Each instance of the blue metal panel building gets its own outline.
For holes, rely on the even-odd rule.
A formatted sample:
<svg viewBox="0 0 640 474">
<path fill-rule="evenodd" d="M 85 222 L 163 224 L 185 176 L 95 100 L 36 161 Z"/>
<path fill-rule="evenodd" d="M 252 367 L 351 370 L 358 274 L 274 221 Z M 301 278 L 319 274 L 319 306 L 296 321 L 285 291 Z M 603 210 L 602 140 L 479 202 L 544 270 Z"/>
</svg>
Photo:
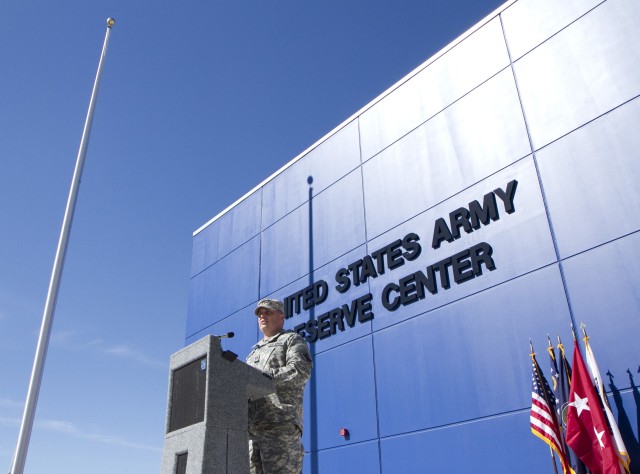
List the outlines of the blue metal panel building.
<svg viewBox="0 0 640 474">
<path fill-rule="evenodd" d="M 251 310 L 260 298 L 270 296 L 293 301 L 286 326 L 308 335 L 316 364 L 305 401 L 305 473 L 537 473 L 550 471 L 548 448 L 529 432 L 531 372 L 528 341 L 532 338 L 545 368 L 547 335 L 559 335 L 570 346 L 570 324 L 586 323 L 602 371 L 612 374 L 606 386 L 632 458 L 632 472 L 640 472 L 638 436 L 640 402 L 638 337 L 640 333 L 639 253 L 640 239 L 640 155 L 640 3 L 635 0 L 514 0 L 507 3 L 195 232 L 186 338 L 187 345 L 210 333 L 236 332 L 225 346 L 244 357 L 260 336 Z M 315 297 L 301 290 L 327 282 Z M 348 439 L 339 435 L 340 427 L 350 430 Z"/>
</svg>

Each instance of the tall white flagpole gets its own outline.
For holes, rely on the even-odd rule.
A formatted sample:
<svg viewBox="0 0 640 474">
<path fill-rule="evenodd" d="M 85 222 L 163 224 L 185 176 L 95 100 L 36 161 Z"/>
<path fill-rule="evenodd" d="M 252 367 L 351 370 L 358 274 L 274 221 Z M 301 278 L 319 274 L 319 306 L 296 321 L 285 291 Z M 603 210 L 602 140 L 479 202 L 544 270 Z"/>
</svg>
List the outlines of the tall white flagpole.
<svg viewBox="0 0 640 474">
<path fill-rule="evenodd" d="M 25 461 L 34 420 L 35 413 L 49 341 L 58 294 L 60 280 L 64 264 L 70 231 L 89 139 L 94 111 L 111 29 L 116 21 L 110 17 L 107 21 L 107 29 L 89 106 L 80 145 L 58 245 L 46 300 L 42 323 L 23 416 L 17 445 L 10 474 L 22 474 L 24 469 Z"/>
</svg>

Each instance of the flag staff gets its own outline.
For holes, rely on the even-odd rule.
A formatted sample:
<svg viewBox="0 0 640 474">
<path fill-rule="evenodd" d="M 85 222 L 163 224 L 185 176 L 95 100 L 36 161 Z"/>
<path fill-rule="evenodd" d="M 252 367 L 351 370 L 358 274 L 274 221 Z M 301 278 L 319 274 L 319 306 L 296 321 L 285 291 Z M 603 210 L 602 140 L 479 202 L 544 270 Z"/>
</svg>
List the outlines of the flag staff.
<svg viewBox="0 0 640 474">
<path fill-rule="evenodd" d="M 17 445 L 11 468 L 10 474 L 22 474 L 24 469 L 25 461 L 34 420 L 37 401 L 40 389 L 58 293 L 76 201 L 86 154 L 97 97 L 99 87 L 111 29 L 115 22 L 114 18 L 108 18 L 105 37 L 83 131 L 65 212 L 45 305 L 38 343 L 32 371 Z"/>
<path fill-rule="evenodd" d="M 561 341 L 561 339 L 559 335 L 557 335 L 557 342 L 558 340 L 557 347 L 559 351 L 560 349 L 562 357 L 566 357 L 565 355 L 564 346 Z M 568 381 L 570 385 L 570 377 L 568 380 Z"/>
<path fill-rule="evenodd" d="M 583 334 L 583 340 L 587 343 L 589 338 L 586 332 L 586 325 L 583 323 L 581 323 L 580 327 L 581 327 Z"/>
<path fill-rule="evenodd" d="M 547 350 L 551 358 L 554 362 L 554 364 L 556 359 L 555 357 L 554 348 L 550 338 L 549 334 L 547 334 L 548 342 L 548 346 Z M 554 387 L 556 386 L 556 382 L 554 380 Z"/>
<path fill-rule="evenodd" d="M 537 365 L 535 362 L 535 354 L 531 338 L 530 340 L 530 356 L 533 362 L 534 362 L 534 366 L 540 380 L 542 380 L 542 377 L 538 370 Z M 558 474 L 558 472 L 555 457 L 553 450 L 549 444 L 549 447 L 554 474 Z M 545 400 L 549 409 L 553 410 L 554 409 L 551 404 L 546 395 L 546 391 L 543 390 Z"/>
</svg>

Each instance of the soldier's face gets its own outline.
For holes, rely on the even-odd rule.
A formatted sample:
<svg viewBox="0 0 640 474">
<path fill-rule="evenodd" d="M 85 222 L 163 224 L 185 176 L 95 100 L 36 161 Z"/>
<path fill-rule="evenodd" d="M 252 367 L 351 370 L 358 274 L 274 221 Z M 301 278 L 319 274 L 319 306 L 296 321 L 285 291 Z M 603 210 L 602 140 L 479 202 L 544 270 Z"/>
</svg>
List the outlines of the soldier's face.
<svg viewBox="0 0 640 474">
<path fill-rule="evenodd" d="M 284 322 L 284 314 L 280 312 L 273 310 L 262 308 L 260 308 L 258 312 L 258 318 L 259 328 L 265 337 L 270 337 L 278 333 L 283 328 Z"/>
</svg>

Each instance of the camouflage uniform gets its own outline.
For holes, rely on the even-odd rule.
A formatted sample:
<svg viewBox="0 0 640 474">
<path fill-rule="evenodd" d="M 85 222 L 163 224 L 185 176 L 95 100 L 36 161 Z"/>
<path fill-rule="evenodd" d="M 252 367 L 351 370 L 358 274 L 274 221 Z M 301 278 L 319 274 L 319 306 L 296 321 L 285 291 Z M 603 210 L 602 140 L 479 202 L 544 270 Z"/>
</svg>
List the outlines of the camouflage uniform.
<svg viewBox="0 0 640 474">
<path fill-rule="evenodd" d="M 283 331 L 271 337 L 263 339 L 254 346 L 247 358 L 247 363 L 272 377 L 276 386 L 276 392 L 264 398 L 249 401 L 249 442 L 251 474 L 301 474 L 304 451 L 301 442 L 303 419 L 303 401 L 304 387 L 310 376 L 312 365 L 311 359 L 307 345 L 303 338 L 296 333 Z"/>
</svg>

